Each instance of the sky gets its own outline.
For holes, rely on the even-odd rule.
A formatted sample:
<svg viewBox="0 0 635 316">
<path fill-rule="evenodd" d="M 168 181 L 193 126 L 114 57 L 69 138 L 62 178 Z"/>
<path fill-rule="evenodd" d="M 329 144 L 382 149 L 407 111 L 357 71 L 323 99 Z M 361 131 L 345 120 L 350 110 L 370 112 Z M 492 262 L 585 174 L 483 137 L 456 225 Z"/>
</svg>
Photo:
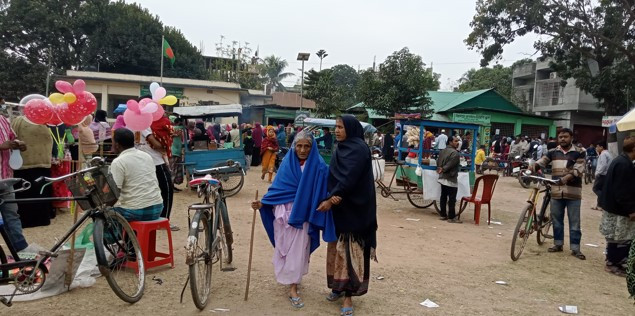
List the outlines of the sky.
<svg viewBox="0 0 635 316">
<path fill-rule="evenodd" d="M 323 61 L 323 69 L 339 64 L 348 64 L 355 68 L 364 69 L 372 67 L 374 57 L 378 66 L 388 55 L 405 47 L 422 57 L 427 66 L 433 65 L 434 72 L 441 73 L 441 90 L 450 90 L 467 70 L 479 67 L 480 56 L 478 52 L 469 50 L 463 42 L 471 30 L 469 25 L 475 12 L 476 0 L 338 0 L 307 1 L 295 0 L 234 0 L 228 1 L 206 0 L 136 0 L 126 2 L 135 2 L 159 16 L 163 24 L 179 28 L 191 43 L 200 48 L 202 43 L 204 48 L 203 55 L 216 56 L 216 45 L 224 35 L 224 43 L 238 40 L 243 46 L 246 41 L 252 49 L 259 48 L 259 57 L 275 55 L 286 59 L 289 65 L 286 71 L 297 74 L 282 83 L 290 87 L 299 81 L 301 62 L 296 60 L 298 52 L 312 53 L 309 61 L 305 63 L 305 70 L 319 69 L 319 58 L 314 54 L 322 48 L 329 54 Z M 532 46 L 534 38 L 523 37 L 507 47 L 499 63 L 508 66 L 518 59 L 531 58 L 535 51 Z"/>
</svg>

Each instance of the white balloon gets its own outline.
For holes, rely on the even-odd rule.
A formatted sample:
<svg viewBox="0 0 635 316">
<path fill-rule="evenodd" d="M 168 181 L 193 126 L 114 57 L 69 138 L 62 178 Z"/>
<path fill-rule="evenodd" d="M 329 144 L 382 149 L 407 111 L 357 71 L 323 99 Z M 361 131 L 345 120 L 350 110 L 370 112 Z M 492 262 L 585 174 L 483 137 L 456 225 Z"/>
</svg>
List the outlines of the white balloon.
<svg viewBox="0 0 635 316">
<path fill-rule="evenodd" d="M 24 105 L 29 101 L 35 99 L 47 99 L 47 97 L 39 94 L 31 94 L 22 98 L 19 103 L 20 105 Z"/>
<path fill-rule="evenodd" d="M 150 93 L 153 94 L 154 94 L 155 90 L 159 88 L 161 86 L 156 82 L 152 82 L 149 87 Z"/>
<path fill-rule="evenodd" d="M 148 103 L 141 109 L 141 113 L 153 113 L 157 111 L 158 107 L 157 103 L 151 102 L 149 103 Z"/>
<path fill-rule="evenodd" d="M 23 159 L 20 153 L 20 150 L 12 150 L 11 153 L 9 161 L 9 165 L 13 170 L 17 170 L 21 168 L 23 164 Z"/>
</svg>

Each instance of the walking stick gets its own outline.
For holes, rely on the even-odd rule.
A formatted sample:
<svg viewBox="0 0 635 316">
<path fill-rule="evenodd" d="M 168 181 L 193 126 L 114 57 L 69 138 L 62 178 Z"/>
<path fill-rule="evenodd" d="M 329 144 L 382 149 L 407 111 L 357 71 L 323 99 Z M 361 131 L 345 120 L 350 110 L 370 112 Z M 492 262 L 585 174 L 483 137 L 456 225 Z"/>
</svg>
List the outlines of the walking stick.
<svg viewBox="0 0 635 316">
<path fill-rule="evenodd" d="M 248 296 L 250 283 L 250 277 L 252 260 L 253 248 L 254 238 L 254 234 L 256 215 L 257 209 L 253 209 L 252 225 L 251 229 L 250 248 L 248 263 L 247 278 L 245 294 L 244 300 L 246 301 L 248 300 Z M 257 202 L 258 198 L 258 190 L 256 190 L 255 199 Z"/>
</svg>

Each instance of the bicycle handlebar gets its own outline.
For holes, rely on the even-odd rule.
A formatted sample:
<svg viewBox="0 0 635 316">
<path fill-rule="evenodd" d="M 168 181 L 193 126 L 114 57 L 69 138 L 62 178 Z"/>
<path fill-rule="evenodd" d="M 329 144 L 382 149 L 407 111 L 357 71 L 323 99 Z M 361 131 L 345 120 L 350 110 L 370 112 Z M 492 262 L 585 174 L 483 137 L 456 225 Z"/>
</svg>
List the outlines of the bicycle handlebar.
<svg viewBox="0 0 635 316">
<path fill-rule="evenodd" d="M 231 165 L 227 166 L 216 167 L 207 169 L 199 170 L 194 169 L 192 173 L 195 174 L 204 174 L 219 173 L 223 170 L 235 168 L 240 168 L 241 166 L 239 162 L 235 162 Z"/>
<path fill-rule="evenodd" d="M 560 185 L 560 181 L 558 180 L 547 179 L 547 178 L 530 175 L 522 175 L 522 178 L 525 178 L 537 180 L 543 182 L 548 183 L 552 185 Z"/>
<path fill-rule="evenodd" d="M 64 180 L 80 174 L 86 173 L 87 172 L 96 170 L 100 168 L 104 165 L 105 161 L 103 158 L 99 157 L 94 157 L 90 162 L 91 167 L 80 170 L 66 175 L 54 178 L 46 177 L 43 176 L 36 179 L 35 182 L 39 182 L 44 181 L 51 183 L 52 183 Z"/>
</svg>

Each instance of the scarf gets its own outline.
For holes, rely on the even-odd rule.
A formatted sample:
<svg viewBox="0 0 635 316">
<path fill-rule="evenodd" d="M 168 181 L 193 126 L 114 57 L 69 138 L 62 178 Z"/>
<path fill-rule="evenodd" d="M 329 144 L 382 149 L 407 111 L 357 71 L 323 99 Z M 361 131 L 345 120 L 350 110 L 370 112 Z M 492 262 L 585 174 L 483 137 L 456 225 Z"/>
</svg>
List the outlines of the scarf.
<svg viewBox="0 0 635 316">
<path fill-rule="evenodd" d="M 165 150 L 169 159 L 172 155 L 171 150 L 173 139 L 175 133 L 172 127 L 170 120 L 166 117 L 161 117 L 159 120 L 152 122 L 151 128 L 153 133 L 153 136 L 160 142 L 162 146 Z"/>
<path fill-rule="evenodd" d="M 119 115 L 118 117 L 117 115 L 116 121 L 113 126 L 112 129 L 114 131 L 120 128 L 125 128 L 126 126 L 123 115 Z"/>
<path fill-rule="evenodd" d="M 266 138 L 262 140 L 262 142 L 260 150 L 260 155 L 264 155 L 268 149 L 268 147 L 272 147 L 275 152 L 279 149 L 279 145 L 276 137 L 274 136 L 271 137 L 267 136 Z M 268 131 L 270 130 L 274 130 L 273 126 L 268 126 L 266 130 L 268 136 Z M 254 140 L 256 139 L 254 135 Z M 252 135 L 253 137 L 253 132 Z"/>
</svg>

